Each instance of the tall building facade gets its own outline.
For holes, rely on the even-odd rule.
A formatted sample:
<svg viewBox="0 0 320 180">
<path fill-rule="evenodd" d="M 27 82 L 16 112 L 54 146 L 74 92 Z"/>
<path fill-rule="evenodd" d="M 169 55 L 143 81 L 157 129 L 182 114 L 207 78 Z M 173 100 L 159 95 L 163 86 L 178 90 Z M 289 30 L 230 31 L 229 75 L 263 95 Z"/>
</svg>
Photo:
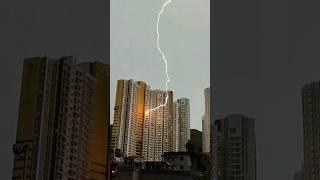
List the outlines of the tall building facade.
<svg viewBox="0 0 320 180">
<path fill-rule="evenodd" d="M 158 90 L 150 90 L 149 85 L 146 89 L 145 104 L 145 116 L 143 128 L 143 154 L 144 160 L 149 161 L 161 161 L 163 153 L 172 151 L 172 135 L 173 107 L 173 93 L 170 91 L 167 92 Z M 146 111 L 152 109 L 153 109 L 165 103 L 168 94 L 168 98 L 166 106 L 161 107 L 153 111 Z"/>
<path fill-rule="evenodd" d="M 305 180 L 320 179 L 320 161 L 319 163 L 320 155 L 320 133 L 319 135 L 320 127 L 320 106 L 319 102 L 320 96 L 320 82 L 312 82 L 312 83 L 305 85 L 302 89 L 303 116 L 303 128 L 304 150 L 304 167 L 303 171 Z"/>
<path fill-rule="evenodd" d="M 202 148 L 203 152 L 208 153 L 210 152 L 210 87 L 204 90 L 205 107 L 205 111 L 203 119 L 202 130 L 203 135 L 202 136 Z"/>
<path fill-rule="evenodd" d="M 91 155 L 89 151 L 92 146 L 91 142 L 92 136 L 92 128 L 96 123 L 93 119 L 95 112 L 94 108 L 96 88 L 96 79 L 89 73 L 82 70 L 76 63 L 75 57 L 64 57 L 57 60 L 50 60 L 44 57 L 27 58 L 24 62 L 20 101 L 19 116 L 18 120 L 16 142 L 13 147 L 14 155 L 14 160 L 13 179 L 33 179 L 37 180 L 54 179 L 87 179 L 91 178 L 89 168 Z M 104 139 L 107 143 L 107 137 L 98 137 Z M 108 164 L 106 158 L 104 164 Z"/>
<path fill-rule="evenodd" d="M 213 138 L 213 163 L 212 161 L 213 169 L 213 180 L 237 179 L 246 180 L 256 180 L 256 150 L 255 125 L 254 120 L 241 115 L 233 114 L 235 115 L 230 115 L 223 119 L 216 120 L 214 125 Z"/>
<path fill-rule="evenodd" d="M 120 150 L 122 152 L 123 156 L 139 158 L 146 161 L 161 161 L 164 152 L 171 152 L 186 151 L 186 145 L 190 138 L 190 100 L 186 98 L 179 99 L 175 102 L 173 102 L 173 92 L 171 91 L 152 90 L 149 85 L 141 81 L 127 80 L 118 80 L 115 100 L 114 115 L 114 120 L 112 126 L 112 132 L 111 149 L 114 153 Z M 167 100 L 166 106 L 159 106 L 165 104 L 166 100 Z M 154 108 L 155 110 L 147 111 Z"/>
<path fill-rule="evenodd" d="M 126 120 L 127 116 L 127 109 L 126 111 L 127 106 L 128 86 L 128 81 L 126 80 L 119 80 L 117 81 L 116 94 L 115 101 L 114 114 L 114 118 L 112 126 L 111 149 L 114 153 L 117 148 L 123 152 L 124 146 L 124 135 L 126 126 L 125 125 Z"/>
<path fill-rule="evenodd" d="M 89 178 L 99 180 L 104 180 L 108 179 L 110 171 L 109 170 L 110 166 L 109 162 L 110 140 L 110 104 L 110 69 L 109 65 L 98 62 L 93 63 L 86 63 L 80 64 L 80 66 L 84 72 L 89 73 L 93 77 L 95 82 L 94 85 L 93 102 L 92 115 L 91 137 L 88 152 L 89 150 L 89 160 L 88 158 L 89 166 Z"/>
<path fill-rule="evenodd" d="M 174 135 L 172 139 L 173 148 L 171 149 L 174 151 L 186 151 L 186 145 L 187 143 L 190 139 L 190 100 L 187 98 L 181 98 L 174 102 L 173 107 L 173 115 L 172 132 Z"/>
<path fill-rule="evenodd" d="M 45 58 L 31 58 L 24 61 L 21 89 L 19 113 L 16 137 L 16 142 L 13 147 L 14 156 L 13 173 L 12 179 L 39 179 L 45 176 L 50 176 L 51 162 L 51 151 L 44 152 L 42 151 L 42 167 L 40 171 L 40 163 L 41 147 L 47 147 L 40 141 L 40 136 L 44 137 L 44 131 L 40 132 L 41 126 L 46 128 L 46 132 L 50 133 L 46 138 L 49 143 L 49 149 L 52 149 L 54 127 L 53 129 L 55 117 L 49 116 L 48 112 L 54 107 L 56 103 L 47 101 L 53 99 L 57 91 L 52 87 L 54 87 L 53 83 L 46 83 L 51 76 L 56 83 L 57 76 L 55 72 L 58 65 L 58 63 L 51 63 Z M 44 107 L 44 99 L 47 100 L 46 104 L 51 104 Z M 46 166 L 43 166 L 44 162 L 48 162 Z"/>
<path fill-rule="evenodd" d="M 178 102 L 177 101 L 173 102 L 173 115 L 172 132 L 172 143 L 171 141 L 172 147 L 172 151 L 175 152 L 179 152 L 180 150 L 180 129 L 179 112 L 178 114 L 179 110 Z"/>
<path fill-rule="evenodd" d="M 123 80 L 118 80 L 114 112 L 114 120 L 112 128 L 112 146 L 111 148 L 114 152 L 117 148 L 121 150 L 125 156 L 142 156 L 142 148 L 143 128 L 143 124 L 145 108 L 145 93 L 146 85 L 143 81 Z"/>
</svg>

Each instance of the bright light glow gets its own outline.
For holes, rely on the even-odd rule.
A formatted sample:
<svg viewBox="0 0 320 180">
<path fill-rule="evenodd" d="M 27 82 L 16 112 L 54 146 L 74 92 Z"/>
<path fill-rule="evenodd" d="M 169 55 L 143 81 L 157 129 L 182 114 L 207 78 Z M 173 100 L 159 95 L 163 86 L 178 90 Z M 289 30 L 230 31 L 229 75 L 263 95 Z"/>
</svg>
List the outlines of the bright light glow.
<svg viewBox="0 0 320 180">
<path fill-rule="evenodd" d="M 158 109 L 167 105 L 169 95 L 168 94 L 168 83 L 170 82 L 170 78 L 168 74 L 168 65 L 164 52 L 161 50 L 159 42 L 160 40 L 159 27 L 159 23 L 164 10 L 166 6 L 172 2 L 172 0 L 168 0 L 163 4 L 159 13 L 158 14 L 156 30 L 157 36 L 157 46 L 158 50 L 162 57 L 162 61 L 163 60 L 165 64 L 165 68 L 166 78 L 167 79 L 165 84 L 166 88 L 165 90 L 166 94 L 165 103 L 158 106 L 152 109 L 147 110 L 146 113 L 151 112 L 149 111 L 154 111 Z"/>
</svg>

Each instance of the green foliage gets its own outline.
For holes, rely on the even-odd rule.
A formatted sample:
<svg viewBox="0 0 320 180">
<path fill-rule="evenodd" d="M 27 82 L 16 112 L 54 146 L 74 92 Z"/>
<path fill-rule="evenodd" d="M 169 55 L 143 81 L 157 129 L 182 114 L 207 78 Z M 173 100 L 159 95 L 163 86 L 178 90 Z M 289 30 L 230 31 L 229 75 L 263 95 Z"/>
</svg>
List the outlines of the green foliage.
<svg viewBox="0 0 320 180">
<path fill-rule="evenodd" d="M 194 147 L 195 147 L 190 140 L 189 140 L 186 145 L 186 148 L 192 163 L 193 172 L 194 171 L 199 171 L 203 172 L 203 176 L 197 176 L 193 179 L 200 180 L 210 180 L 211 178 L 212 172 L 212 166 L 210 154 L 206 153 L 202 153 L 200 152 L 196 153 Z"/>
</svg>

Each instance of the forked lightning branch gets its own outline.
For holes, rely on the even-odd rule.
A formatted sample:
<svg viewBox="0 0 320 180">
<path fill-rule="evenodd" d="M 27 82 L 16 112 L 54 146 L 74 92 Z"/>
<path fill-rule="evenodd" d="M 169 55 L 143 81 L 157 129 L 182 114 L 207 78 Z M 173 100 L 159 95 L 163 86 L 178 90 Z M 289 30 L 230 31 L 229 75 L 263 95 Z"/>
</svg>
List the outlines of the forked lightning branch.
<svg viewBox="0 0 320 180">
<path fill-rule="evenodd" d="M 160 43 L 159 24 L 160 20 L 166 6 L 172 2 L 172 0 L 168 0 L 163 4 L 159 13 L 158 14 L 156 30 L 157 36 L 157 48 L 159 52 L 161 55 L 163 62 L 164 60 L 165 66 L 166 81 L 165 86 L 166 86 L 165 88 L 166 94 L 165 103 L 158 106 L 152 109 L 147 110 L 146 113 L 151 112 L 149 111 L 154 111 L 158 109 L 167 105 L 168 99 L 168 83 L 170 82 L 170 78 L 168 74 L 168 65 L 167 60 L 163 51 L 162 51 L 160 47 Z"/>
</svg>

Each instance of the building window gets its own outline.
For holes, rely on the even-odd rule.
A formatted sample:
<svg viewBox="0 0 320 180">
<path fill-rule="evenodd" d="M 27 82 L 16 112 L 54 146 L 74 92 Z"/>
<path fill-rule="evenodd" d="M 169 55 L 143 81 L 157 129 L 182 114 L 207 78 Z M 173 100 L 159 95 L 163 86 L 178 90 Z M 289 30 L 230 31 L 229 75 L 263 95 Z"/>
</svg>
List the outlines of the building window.
<svg viewBox="0 0 320 180">
<path fill-rule="evenodd" d="M 232 134 L 236 134 L 236 128 L 230 128 L 230 133 Z"/>
</svg>

